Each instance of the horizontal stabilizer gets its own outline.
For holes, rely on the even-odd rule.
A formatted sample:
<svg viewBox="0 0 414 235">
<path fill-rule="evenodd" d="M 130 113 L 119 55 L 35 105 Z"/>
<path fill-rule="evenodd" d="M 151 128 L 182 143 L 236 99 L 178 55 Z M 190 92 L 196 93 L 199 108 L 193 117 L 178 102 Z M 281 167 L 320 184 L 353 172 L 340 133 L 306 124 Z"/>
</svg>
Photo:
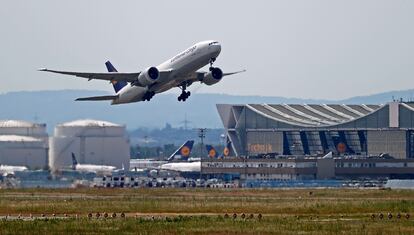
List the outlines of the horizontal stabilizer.
<svg viewBox="0 0 414 235">
<path fill-rule="evenodd" d="M 100 96 L 88 97 L 78 98 L 74 101 L 100 101 L 109 100 L 113 100 L 119 97 L 116 95 L 109 95 L 107 96 Z"/>
</svg>

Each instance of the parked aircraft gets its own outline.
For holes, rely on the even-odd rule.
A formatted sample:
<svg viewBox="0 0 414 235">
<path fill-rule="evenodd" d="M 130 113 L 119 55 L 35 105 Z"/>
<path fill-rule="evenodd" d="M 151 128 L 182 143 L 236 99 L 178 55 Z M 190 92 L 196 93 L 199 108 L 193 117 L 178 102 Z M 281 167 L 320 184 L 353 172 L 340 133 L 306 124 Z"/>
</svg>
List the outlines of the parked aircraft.
<svg viewBox="0 0 414 235">
<path fill-rule="evenodd" d="M 14 175 L 15 172 L 20 172 L 29 170 L 28 169 L 28 168 L 24 166 L 18 166 L 4 165 L 0 165 L 0 174 L 3 175 L 10 175 L 10 174 Z"/>
<path fill-rule="evenodd" d="M 72 153 L 72 169 L 76 171 L 83 172 L 90 172 L 98 174 L 109 174 L 115 171 L 116 167 L 114 166 L 103 165 L 85 164 L 79 164 L 76 158 L 74 153 Z"/>
<path fill-rule="evenodd" d="M 194 140 L 188 140 L 179 148 L 172 154 L 168 158 L 166 162 L 162 162 L 159 166 L 152 169 L 148 174 L 152 177 L 168 177 L 174 174 L 193 173 L 199 173 L 201 169 L 201 163 L 200 158 L 190 158 L 192 148 L 194 144 Z"/>
</svg>

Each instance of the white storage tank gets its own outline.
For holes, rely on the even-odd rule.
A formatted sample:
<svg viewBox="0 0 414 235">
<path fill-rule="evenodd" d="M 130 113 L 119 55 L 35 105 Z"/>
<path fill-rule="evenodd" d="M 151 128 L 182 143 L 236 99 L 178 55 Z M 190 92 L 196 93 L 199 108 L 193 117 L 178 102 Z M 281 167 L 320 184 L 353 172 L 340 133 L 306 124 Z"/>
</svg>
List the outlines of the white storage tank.
<svg viewBox="0 0 414 235">
<path fill-rule="evenodd" d="M 29 122 L 20 120 L 0 120 L 0 135 L 12 135 L 29 136 L 37 138 L 45 139 L 45 143 L 47 143 L 48 135 L 46 129 L 46 124 L 42 124 L 34 123 Z"/>
<path fill-rule="evenodd" d="M 52 170 L 58 170 L 63 168 L 67 168 L 72 165 L 71 153 L 73 152 L 77 158 L 78 163 L 83 164 L 110 165 L 120 168 L 124 167 L 129 170 L 130 150 L 129 142 L 125 126 L 103 121 L 86 119 L 88 120 L 78 120 L 57 125 L 54 131 L 54 137 L 50 139 L 49 164 Z"/>
<path fill-rule="evenodd" d="M 46 124 L 40 124 L 17 120 L 0 120 L 0 164 L 5 165 L 14 165 L 25 166 L 31 169 L 44 169 L 48 167 L 48 135 L 46 131 Z"/>
<path fill-rule="evenodd" d="M 39 169 L 43 169 L 48 166 L 48 149 L 45 145 L 43 139 L 36 138 L 27 136 L 9 135 L 0 135 L 0 164 L 4 165 L 19 166 L 25 166 L 33 170 Z"/>
</svg>

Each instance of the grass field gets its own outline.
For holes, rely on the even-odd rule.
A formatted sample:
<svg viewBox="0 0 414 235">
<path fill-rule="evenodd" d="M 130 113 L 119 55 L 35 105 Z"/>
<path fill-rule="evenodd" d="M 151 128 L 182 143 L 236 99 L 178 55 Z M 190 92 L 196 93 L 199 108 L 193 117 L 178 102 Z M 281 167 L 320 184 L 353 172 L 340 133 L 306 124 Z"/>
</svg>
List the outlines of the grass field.
<svg viewBox="0 0 414 235">
<path fill-rule="evenodd" d="M 118 234 L 122 233 L 139 234 L 414 234 L 414 214 L 407 220 L 404 215 L 414 213 L 414 192 L 406 190 L 324 189 L 291 189 L 287 190 L 269 189 L 137 189 L 61 189 L 57 190 L 37 189 L 28 190 L 0 190 L 0 215 L 7 215 L 28 217 L 31 213 L 36 219 L 43 213 L 49 219 L 41 218 L 27 221 L 4 219 L 0 220 L 0 234 L 54 233 L 58 234 L 71 233 Z M 117 218 L 94 218 L 97 212 L 117 213 Z M 66 219 L 53 219 L 52 214 L 59 216 L 68 215 Z M 387 213 L 393 213 L 393 219 L 387 219 Z M 120 218 L 120 212 L 126 213 L 126 218 Z M 402 214 L 402 218 L 396 219 L 397 212 Z M 93 218 L 87 218 L 88 213 L 93 213 Z M 383 219 L 377 218 L 380 213 L 384 215 Z M 243 212 L 247 218 L 240 218 Z M 262 219 L 258 219 L 259 214 L 263 215 Z M 235 212 L 238 218 L 232 218 Z M 248 218 L 252 213 L 254 218 Z M 373 213 L 375 218 L 370 218 Z"/>
</svg>

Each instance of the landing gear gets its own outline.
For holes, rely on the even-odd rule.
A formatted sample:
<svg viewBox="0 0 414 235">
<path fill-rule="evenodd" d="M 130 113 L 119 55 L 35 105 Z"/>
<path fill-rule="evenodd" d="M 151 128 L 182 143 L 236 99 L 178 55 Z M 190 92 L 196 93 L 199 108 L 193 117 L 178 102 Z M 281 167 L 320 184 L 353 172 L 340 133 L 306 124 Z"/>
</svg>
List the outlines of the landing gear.
<svg viewBox="0 0 414 235">
<path fill-rule="evenodd" d="M 189 91 L 185 92 L 187 91 L 183 91 L 179 97 L 176 99 L 179 101 L 184 101 L 182 102 L 186 101 L 186 100 L 191 94 L 191 92 Z"/>
<path fill-rule="evenodd" d="M 153 91 L 145 93 L 144 98 L 143 96 L 143 101 L 150 101 L 155 94 L 155 93 L 156 92 Z"/>
<path fill-rule="evenodd" d="M 180 95 L 177 99 L 178 101 L 182 101 L 185 102 L 187 98 L 191 95 L 191 92 L 190 91 L 186 91 L 186 87 L 187 87 L 185 83 L 181 88 L 182 89 L 182 93 Z"/>
<path fill-rule="evenodd" d="M 216 60 L 216 58 L 211 58 L 209 62 L 210 65 L 209 70 L 210 71 L 212 71 L 214 67 L 213 68 L 213 64 Z"/>
</svg>

